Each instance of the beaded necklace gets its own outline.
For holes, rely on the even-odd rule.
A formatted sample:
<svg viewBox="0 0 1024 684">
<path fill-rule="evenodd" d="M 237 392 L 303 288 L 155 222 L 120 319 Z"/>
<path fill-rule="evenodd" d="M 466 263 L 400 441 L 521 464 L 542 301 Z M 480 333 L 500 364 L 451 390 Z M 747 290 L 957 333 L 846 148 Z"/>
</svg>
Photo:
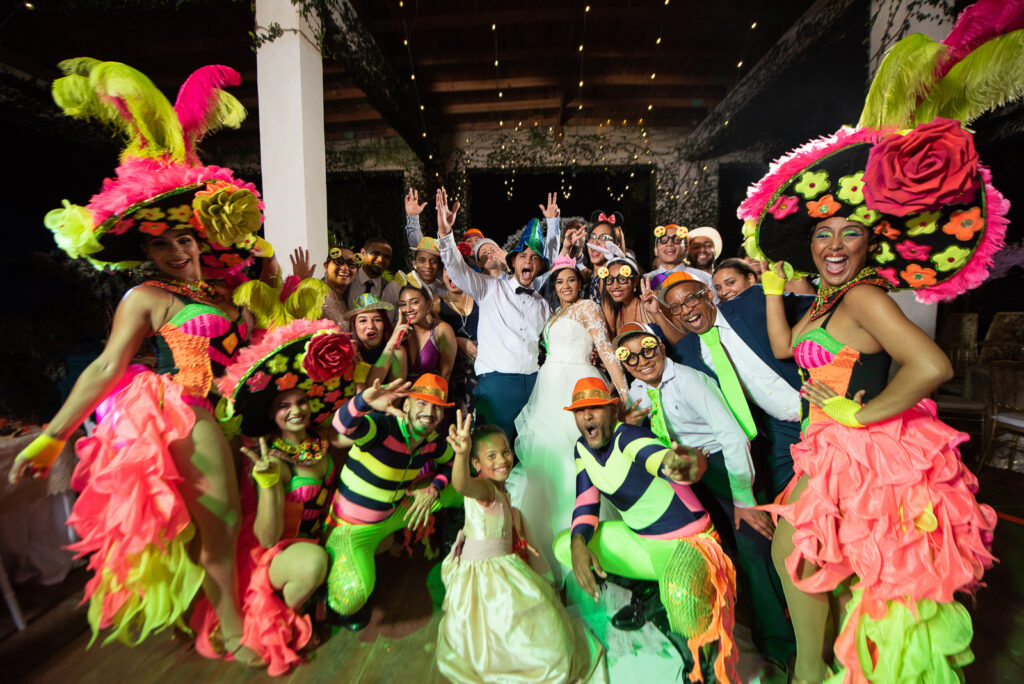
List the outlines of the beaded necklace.
<svg viewBox="0 0 1024 684">
<path fill-rule="evenodd" d="M 270 446 L 285 455 L 286 460 L 304 467 L 313 467 L 322 460 L 326 454 L 328 446 L 326 440 L 314 437 L 307 438 L 299 445 L 295 445 L 279 437 L 273 440 Z"/>
<path fill-rule="evenodd" d="M 823 287 L 819 284 L 819 289 L 811 309 L 810 320 L 812 321 L 826 314 L 839 302 L 843 295 L 855 286 L 865 284 L 876 285 L 888 291 L 891 287 L 890 283 L 878 274 L 874 267 L 865 267 L 851 280 L 841 285 L 829 287 Z"/>
<path fill-rule="evenodd" d="M 213 285 L 203 280 L 193 281 L 186 281 L 175 279 L 167 280 L 148 280 L 143 284 L 155 287 L 193 299 L 202 300 L 213 302 L 219 297 Z"/>
</svg>

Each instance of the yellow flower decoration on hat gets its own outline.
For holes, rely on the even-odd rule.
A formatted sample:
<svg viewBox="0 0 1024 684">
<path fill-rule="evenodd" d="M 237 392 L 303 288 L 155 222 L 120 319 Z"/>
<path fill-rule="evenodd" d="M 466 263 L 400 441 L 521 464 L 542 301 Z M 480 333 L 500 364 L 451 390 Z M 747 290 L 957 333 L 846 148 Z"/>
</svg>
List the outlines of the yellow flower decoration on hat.
<svg viewBox="0 0 1024 684">
<path fill-rule="evenodd" d="M 647 336 L 642 339 L 641 343 L 641 347 L 647 349 L 655 348 L 658 344 L 658 340 L 653 337 Z"/>
<path fill-rule="evenodd" d="M 216 242 L 222 245 L 230 245 L 242 240 L 259 229 L 261 224 L 261 213 L 258 206 L 260 200 L 248 189 L 240 188 L 223 181 L 209 184 L 206 189 L 196 192 L 192 204 L 196 218 L 207 230 L 207 234 Z"/>
<path fill-rule="evenodd" d="M 628 265 L 624 265 L 620 267 L 619 275 L 625 277 L 630 277 L 633 273 L 632 268 Z"/>
<path fill-rule="evenodd" d="M 597 274 L 600 279 L 605 279 L 609 276 L 609 272 L 608 267 L 602 266 L 597 270 Z"/>
<path fill-rule="evenodd" d="M 657 226 L 654 230 L 654 236 L 660 238 L 666 234 L 666 228 L 663 226 Z"/>
<path fill-rule="evenodd" d="M 629 349 L 623 346 L 621 346 L 616 349 L 615 353 L 616 357 L 619 361 L 626 361 L 629 357 L 631 353 Z"/>
</svg>

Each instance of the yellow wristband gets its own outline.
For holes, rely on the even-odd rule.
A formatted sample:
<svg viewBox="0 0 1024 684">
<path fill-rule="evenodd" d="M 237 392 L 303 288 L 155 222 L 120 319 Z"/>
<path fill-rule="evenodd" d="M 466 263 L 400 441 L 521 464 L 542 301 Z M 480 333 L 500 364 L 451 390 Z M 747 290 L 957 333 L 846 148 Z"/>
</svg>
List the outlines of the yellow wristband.
<svg viewBox="0 0 1024 684">
<path fill-rule="evenodd" d="M 268 489 L 276 485 L 280 479 L 280 469 L 276 466 L 269 470 L 261 471 L 253 470 L 252 474 L 253 478 L 257 483 L 261 489 Z"/>
<path fill-rule="evenodd" d="M 18 454 L 18 459 L 32 462 L 32 469 L 46 472 L 58 458 L 64 447 L 65 441 L 51 437 L 43 433 L 38 436 Z"/>
<path fill-rule="evenodd" d="M 841 395 L 837 395 L 825 400 L 822 409 L 824 413 L 834 420 L 848 427 L 855 428 L 862 428 L 865 426 L 856 419 L 856 415 L 862 407 L 862 405 Z"/>
<path fill-rule="evenodd" d="M 781 295 L 784 293 L 787 279 L 780 277 L 772 270 L 765 270 L 763 274 L 761 283 L 765 295 Z"/>
</svg>

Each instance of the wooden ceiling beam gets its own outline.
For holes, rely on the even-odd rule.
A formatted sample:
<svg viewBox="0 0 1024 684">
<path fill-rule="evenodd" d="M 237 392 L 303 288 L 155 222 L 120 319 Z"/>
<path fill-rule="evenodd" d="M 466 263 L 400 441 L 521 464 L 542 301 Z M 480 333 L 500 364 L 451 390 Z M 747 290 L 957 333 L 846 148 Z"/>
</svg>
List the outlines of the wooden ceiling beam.
<svg viewBox="0 0 1024 684">
<path fill-rule="evenodd" d="M 562 97 L 516 99 L 489 102 L 459 103 L 443 104 L 441 108 L 444 115 L 449 116 L 496 112 L 514 112 L 534 110 L 561 109 Z M 651 103 L 656 111 L 666 109 L 686 109 L 707 110 L 713 107 L 718 101 L 707 98 L 684 98 L 656 97 L 654 98 L 616 98 L 614 104 L 616 109 L 627 110 L 631 108 L 644 109 Z M 609 104 L 607 100 L 583 100 L 584 111 L 590 108 L 608 109 Z M 580 103 L 576 99 L 570 99 L 569 103 L 573 109 Z"/>
<path fill-rule="evenodd" d="M 329 17 L 324 17 L 325 42 L 337 56 L 337 60 L 353 84 L 362 90 L 380 115 L 408 144 L 429 170 L 441 163 L 437 142 L 424 130 L 422 114 L 409 81 L 400 79 L 384 57 L 372 34 L 360 18 L 350 0 L 338 0 L 333 6 Z"/>
</svg>

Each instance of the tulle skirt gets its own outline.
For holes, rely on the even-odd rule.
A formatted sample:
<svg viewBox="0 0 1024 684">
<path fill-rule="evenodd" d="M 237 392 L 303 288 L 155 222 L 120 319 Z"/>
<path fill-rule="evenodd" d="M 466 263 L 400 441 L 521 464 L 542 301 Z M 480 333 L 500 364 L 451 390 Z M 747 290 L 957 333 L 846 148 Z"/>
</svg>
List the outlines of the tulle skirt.
<svg viewBox="0 0 1024 684">
<path fill-rule="evenodd" d="M 196 533 L 178 487 L 182 480 L 168 446 L 177 440 L 190 439 L 196 415 L 182 399 L 182 387 L 165 376 L 146 371 L 137 375 L 119 393 L 92 436 L 77 442 L 78 461 L 71 484 L 80 493 L 68 521 L 82 540 L 70 547 L 81 555 L 92 554 L 88 565 L 94 574 L 85 589 L 85 599 L 89 601 L 88 619 L 95 639 L 100 629 L 112 630 L 103 643 L 116 639 L 130 645 L 139 643 L 149 634 L 175 624 L 185 628 L 181 618 L 201 588 L 204 571 L 189 559 L 186 547 Z"/>
<path fill-rule="evenodd" d="M 794 550 L 785 562 L 788 573 L 799 588 L 810 593 L 828 592 L 852 576 L 856 599 L 850 602 L 847 620 L 836 644 L 837 657 L 850 671 L 843 674 L 846 681 L 915 681 L 919 673 L 943 664 L 947 671 L 969 661 L 970 618 L 954 598 L 954 591 L 972 591 L 995 560 L 990 551 L 996 516 L 992 508 L 976 502 L 977 480 L 962 464 L 957 446 L 968 438 L 937 419 L 934 402 L 926 399 L 898 416 L 856 430 L 829 420 L 811 423 L 802 441 L 792 447 L 795 477 L 777 504 L 764 508 L 786 519 L 794 528 Z M 808 478 L 806 488 L 795 503 L 788 503 L 789 495 L 802 475 Z M 802 560 L 818 569 L 802 580 L 797 573 Z M 933 681 L 945 681 L 938 670 Z"/>
</svg>

